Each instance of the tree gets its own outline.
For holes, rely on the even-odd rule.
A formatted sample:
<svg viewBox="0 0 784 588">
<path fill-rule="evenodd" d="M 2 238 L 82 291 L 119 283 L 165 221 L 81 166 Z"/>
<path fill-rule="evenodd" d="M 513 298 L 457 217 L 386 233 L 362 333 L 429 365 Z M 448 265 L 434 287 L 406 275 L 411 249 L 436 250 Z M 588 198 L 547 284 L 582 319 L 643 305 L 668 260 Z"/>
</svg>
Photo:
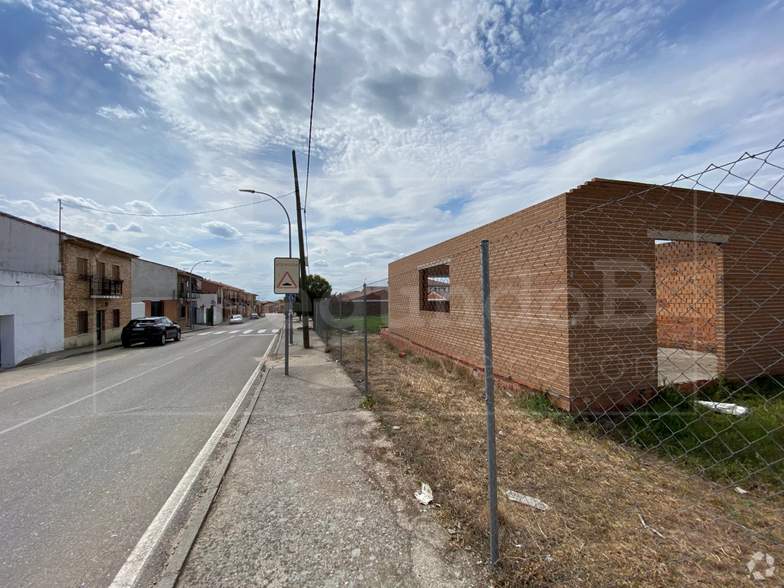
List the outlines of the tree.
<svg viewBox="0 0 784 588">
<path fill-rule="evenodd" d="M 307 275 L 307 287 L 308 295 L 311 300 L 316 300 L 330 296 L 332 292 L 332 288 L 329 282 L 324 278 L 317 274 Z"/>
</svg>

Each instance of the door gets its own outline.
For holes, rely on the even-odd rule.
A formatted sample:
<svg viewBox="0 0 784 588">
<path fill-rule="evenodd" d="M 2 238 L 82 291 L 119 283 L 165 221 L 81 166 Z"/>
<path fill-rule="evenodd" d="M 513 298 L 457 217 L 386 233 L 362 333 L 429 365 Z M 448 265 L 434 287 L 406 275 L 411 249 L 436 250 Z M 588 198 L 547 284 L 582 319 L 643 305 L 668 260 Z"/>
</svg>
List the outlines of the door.
<svg viewBox="0 0 784 588">
<path fill-rule="evenodd" d="M 96 344 L 100 346 L 103 342 L 104 318 L 104 311 L 99 309 L 96 313 Z"/>
<path fill-rule="evenodd" d="M 213 325 L 213 309 L 212 307 L 206 310 L 206 323 L 209 325 Z"/>
</svg>

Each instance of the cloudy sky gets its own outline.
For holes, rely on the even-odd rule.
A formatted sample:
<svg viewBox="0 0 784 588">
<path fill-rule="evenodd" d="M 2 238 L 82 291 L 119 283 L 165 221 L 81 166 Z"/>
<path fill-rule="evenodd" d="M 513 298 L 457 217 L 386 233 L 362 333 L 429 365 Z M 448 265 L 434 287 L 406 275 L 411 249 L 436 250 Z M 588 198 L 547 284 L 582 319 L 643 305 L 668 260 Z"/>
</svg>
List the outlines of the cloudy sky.
<svg viewBox="0 0 784 588">
<path fill-rule="evenodd" d="M 553 196 L 594 177 L 660 182 L 775 145 L 784 137 L 784 1 L 634 1 L 323 0 L 307 216 L 309 271 L 323 275 L 339 290 L 384 277 L 387 262 Z M 199 273 L 272 297 L 271 258 L 288 254 L 285 214 L 273 201 L 211 214 L 158 218 L 150 215 L 200 212 L 253 202 L 240 188 L 252 188 L 280 196 L 293 191 L 291 149 L 296 149 L 304 197 L 316 0 L 0 0 L 0 210 L 52 226 L 57 224 L 57 198 L 111 212 L 93 212 L 67 204 L 64 211 L 63 230 L 136 253 L 144 258 L 184 268 L 202 259 L 215 259 Z M 294 197 L 281 199 L 294 216 Z"/>
</svg>

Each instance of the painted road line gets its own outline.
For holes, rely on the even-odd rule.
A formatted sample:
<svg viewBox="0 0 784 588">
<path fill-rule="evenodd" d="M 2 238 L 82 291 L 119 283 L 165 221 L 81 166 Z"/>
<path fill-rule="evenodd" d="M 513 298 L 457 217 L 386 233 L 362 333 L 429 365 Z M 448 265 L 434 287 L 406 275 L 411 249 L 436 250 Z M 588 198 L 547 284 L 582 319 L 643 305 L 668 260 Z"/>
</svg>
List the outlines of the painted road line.
<svg viewBox="0 0 784 588">
<path fill-rule="evenodd" d="M 148 374 L 160 368 L 180 360 L 185 356 L 181 356 L 144 372 L 135 375 L 109 386 L 73 401 L 67 403 L 61 406 L 36 416 L 10 427 L 0 431 L 1 435 L 26 425 L 83 401 L 124 384 L 134 379 Z"/>
<path fill-rule="evenodd" d="M 240 329 L 237 330 L 229 331 L 230 334 L 235 334 L 240 332 Z"/>
<path fill-rule="evenodd" d="M 273 329 L 272 332 L 273 334 L 277 334 L 279 331 L 279 329 Z"/>
<path fill-rule="evenodd" d="M 266 332 L 266 329 L 260 329 L 262 330 L 258 330 L 258 334 L 262 334 Z"/>
<path fill-rule="evenodd" d="M 197 335 L 198 336 L 204 336 L 213 334 L 213 332 L 205 332 Z"/>
<path fill-rule="evenodd" d="M 148 559 L 160 540 L 169 524 L 180 507 L 211 454 L 240 407 L 262 368 L 274 341 L 274 337 L 264 355 L 251 376 L 211 436 L 143 535 L 126 561 L 115 577 L 109 588 L 132 588 L 136 582 Z"/>
<path fill-rule="evenodd" d="M 215 332 L 215 334 L 223 334 L 227 332 L 225 331 L 219 331 Z"/>
<path fill-rule="evenodd" d="M 243 334 L 247 334 L 253 332 L 253 329 L 250 329 L 243 331 Z"/>
</svg>

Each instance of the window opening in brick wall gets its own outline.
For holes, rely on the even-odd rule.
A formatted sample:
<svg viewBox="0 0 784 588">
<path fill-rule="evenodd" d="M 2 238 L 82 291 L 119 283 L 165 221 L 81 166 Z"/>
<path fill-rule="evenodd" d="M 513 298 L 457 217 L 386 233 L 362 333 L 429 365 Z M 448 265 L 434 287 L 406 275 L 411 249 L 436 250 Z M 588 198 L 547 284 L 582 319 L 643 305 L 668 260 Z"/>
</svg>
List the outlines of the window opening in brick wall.
<svg viewBox="0 0 784 588">
<path fill-rule="evenodd" d="M 420 279 L 420 310 L 434 312 L 450 312 L 450 276 L 449 271 L 450 267 L 448 263 L 420 269 L 419 273 Z"/>
<path fill-rule="evenodd" d="M 163 309 L 163 301 L 152 301 L 151 304 L 150 316 L 157 317 L 164 316 Z"/>
<path fill-rule="evenodd" d="M 78 334 L 84 334 L 88 333 L 88 311 L 77 311 L 77 326 Z"/>
<path fill-rule="evenodd" d="M 97 262 L 96 265 L 96 277 L 103 279 L 105 276 L 105 263 L 103 262 Z"/>
<path fill-rule="evenodd" d="M 82 281 L 86 281 L 90 279 L 89 270 L 88 260 L 85 258 L 77 257 L 77 270 L 78 280 Z"/>
<path fill-rule="evenodd" d="M 181 306 L 180 309 L 180 318 L 186 318 L 186 308 L 185 306 Z"/>
<path fill-rule="evenodd" d="M 121 279 L 120 278 L 120 269 L 119 265 L 112 265 L 112 279 L 117 280 Z"/>
<path fill-rule="evenodd" d="M 120 309 L 113 309 L 112 313 L 113 319 L 113 328 L 119 328 L 120 326 Z"/>
</svg>

